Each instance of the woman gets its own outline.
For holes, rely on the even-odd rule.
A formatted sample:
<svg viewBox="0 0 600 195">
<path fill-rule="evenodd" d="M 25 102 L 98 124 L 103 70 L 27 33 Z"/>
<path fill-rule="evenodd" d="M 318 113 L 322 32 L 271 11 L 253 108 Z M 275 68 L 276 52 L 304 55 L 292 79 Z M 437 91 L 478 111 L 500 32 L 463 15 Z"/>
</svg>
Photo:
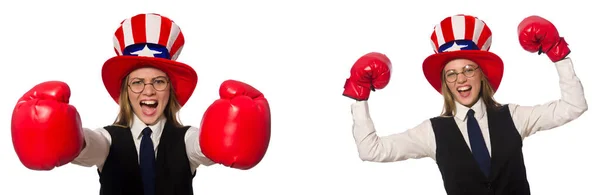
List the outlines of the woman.
<svg viewBox="0 0 600 195">
<path fill-rule="evenodd" d="M 113 125 L 93 130 L 82 128 L 78 112 L 68 102 L 70 92 L 67 84 L 55 81 L 46 82 L 36 86 L 23 96 L 15 108 L 13 116 L 13 142 L 20 159 L 26 167 L 36 170 L 49 170 L 69 162 L 86 167 L 97 166 L 101 185 L 100 194 L 162 194 L 166 195 L 193 194 L 192 181 L 199 166 L 208 166 L 218 163 L 230 167 L 245 170 L 256 166 L 266 153 L 270 137 L 270 114 L 268 102 L 259 91 L 244 83 L 231 80 L 223 82 L 220 91 L 222 97 L 211 105 L 205 113 L 200 129 L 182 125 L 176 115 L 189 99 L 194 91 L 198 79 L 194 69 L 183 63 L 175 61 L 185 42 L 179 27 L 168 18 L 155 14 L 139 14 L 123 21 L 115 33 L 114 46 L 117 56 L 106 61 L 102 70 L 102 76 L 106 89 L 120 108 L 119 114 Z"/>
<path fill-rule="evenodd" d="M 491 44 L 491 31 L 483 21 L 473 16 L 455 15 L 444 19 L 435 29 L 431 37 L 435 53 L 424 60 L 423 65 L 424 74 L 429 82 L 444 98 L 444 108 L 441 115 L 424 121 L 420 124 L 404 132 L 386 136 L 378 136 L 369 114 L 368 103 L 369 89 L 383 89 L 389 81 L 391 70 L 391 63 L 385 55 L 378 53 L 371 53 L 361 57 L 353 67 L 351 77 L 347 80 L 344 95 L 357 100 L 352 106 L 352 111 L 354 123 L 353 130 L 360 158 L 365 161 L 388 162 L 429 157 L 436 161 L 443 179 L 447 194 L 529 194 L 530 192 L 521 150 L 523 139 L 539 131 L 551 129 L 565 124 L 577 118 L 588 109 L 582 86 L 574 72 L 567 44 L 550 22 L 540 17 L 534 16 L 524 19 L 519 26 L 519 40 L 524 49 L 531 52 L 543 52 L 554 62 L 560 78 L 561 99 L 544 104 L 533 106 L 522 106 L 515 104 L 500 104 L 492 98 L 498 88 L 503 75 L 503 61 L 496 55 L 488 51 Z"/>
</svg>

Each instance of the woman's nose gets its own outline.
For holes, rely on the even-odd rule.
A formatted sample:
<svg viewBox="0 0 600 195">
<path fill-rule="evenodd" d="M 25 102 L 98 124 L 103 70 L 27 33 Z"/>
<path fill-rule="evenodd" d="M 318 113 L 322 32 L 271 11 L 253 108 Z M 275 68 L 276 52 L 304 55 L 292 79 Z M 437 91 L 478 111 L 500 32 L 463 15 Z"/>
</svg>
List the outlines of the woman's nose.
<svg viewBox="0 0 600 195">
<path fill-rule="evenodd" d="M 467 77 L 466 76 L 462 74 L 458 74 L 457 77 L 457 82 L 462 83 L 464 83 L 467 79 Z"/>
<path fill-rule="evenodd" d="M 153 86 L 151 85 L 146 85 L 144 86 L 145 88 L 143 92 L 145 95 L 152 95 L 156 92 Z"/>
</svg>

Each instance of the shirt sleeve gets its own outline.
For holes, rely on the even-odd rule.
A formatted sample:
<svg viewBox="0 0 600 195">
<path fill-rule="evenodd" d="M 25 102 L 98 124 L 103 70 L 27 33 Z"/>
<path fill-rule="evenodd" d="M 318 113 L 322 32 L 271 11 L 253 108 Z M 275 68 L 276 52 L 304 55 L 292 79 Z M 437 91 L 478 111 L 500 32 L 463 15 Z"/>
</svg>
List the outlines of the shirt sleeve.
<svg viewBox="0 0 600 195">
<path fill-rule="evenodd" d="M 570 57 L 554 63 L 558 72 L 559 78 L 559 84 L 561 92 L 561 98 L 557 100 L 551 101 L 546 103 L 533 106 L 522 106 L 514 104 L 508 104 L 516 127 L 520 133 L 523 139 L 534 134 L 539 131 L 548 130 L 565 124 L 577 118 L 587 111 L 588 107 L 584 93 L 583 87 L 579 79 L 575 73 Z"/>
<path fill-rule="evenodd" d="M 199 137 L 200 131 L 198 128 L 194 127 L 190 127 L 186 133 L 185 138 L 186 150 L 190 163 L 192 170 L 193 171 L 201 165 L 208 166 L 215 164 L 215 163 L 205 156 L 202 152 L 200 146 L 200 139 Z"/>
<path fill-rule="evenodd" d="M 433 158 L 433 152 L 431 143 L 434 139 L 432 128 L 429 119 L 418 125 L 403 132 L 384 136 L 378 136 L 372 118 L 371 120 L 367 101 L 359 101 L 352 104 L 353 128 L 353 133 L 360 159 L 364 161 L 381 162 L 390 162 L 429 157 Z"/>
<path fill-rule="evenodd" d="M 85 146 L 78 156 L 71 163 L 82 166 L 88 167 L 97 166 L 100 170 L 108 155 L 111 143 L 111 138 L 109 133 L 104 128 L 100 128 L 95 130 L 84 128 L 84 134 Z"/>
</svg>

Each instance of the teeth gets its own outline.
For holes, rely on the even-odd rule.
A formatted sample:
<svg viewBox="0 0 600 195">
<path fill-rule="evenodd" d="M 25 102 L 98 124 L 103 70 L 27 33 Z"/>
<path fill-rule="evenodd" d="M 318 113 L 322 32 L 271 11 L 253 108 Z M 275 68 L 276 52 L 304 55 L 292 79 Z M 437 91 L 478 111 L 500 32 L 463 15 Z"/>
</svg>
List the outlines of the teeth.
<svg viewBox="0 0 600 195">
<path fill-rule="evenodd" d="M 469 87 L 471 86 L 466 86 L 458 88 L 458 91 L 465 91 L 471 88 Z"/>
<path fill-rule="evenodd" d="M 158 101 L 142 101 L 141 103 L 149 105 L 154 104 L 158 103 L 156 102 Z"/>
</svg>

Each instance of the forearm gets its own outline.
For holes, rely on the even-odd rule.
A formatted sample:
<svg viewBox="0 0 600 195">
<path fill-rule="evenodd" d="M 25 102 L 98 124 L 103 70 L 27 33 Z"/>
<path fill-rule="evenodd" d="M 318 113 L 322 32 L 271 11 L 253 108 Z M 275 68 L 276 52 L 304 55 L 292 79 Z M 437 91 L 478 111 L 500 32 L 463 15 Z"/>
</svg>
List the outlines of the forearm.
<svg viewBox="0 0 600 195">
<path fill-rule="evenodd" d="M 563 111 L 567 117 L 566 118 L 571 120 L 576 118 L 585 112 L 588 108 L 587 102 L 584 94 L 584 90 L 582 84 L 580 80 L 575 73 L 574 68 L 572 62 L 570 58 L 566 58 L 566 59 L 556 62 L 555 66 L 559 74 L 559 83 L 561 91 L 561 100 L 558 102 L 560 106 L 556 114 L 561 114 Z"/>
<path fill-rule="evenodd" d="M 360 159 L 364 161 L 385 161 L 386 159 L 381 157 L 380 153 L 382 153 L 381 149 L 378 146 L 380 139 L 375 130 L 374 125 L 367 112 L 363 111 L 364 107 L 357 104 L 362 104 L 362 102 L 358 102 L 352 105 L 353 123 L 353 134 L 357 148 Z"/>
<path fill-rule="evenodd" d="M 414 128 L 405 132 L 382 137 L 378 136 L 373 122 L 369 115 L 368 105 L 366 101 L 361 102 L 357 102 L 352 105 L 353 125 L 353 133 L 360 159 L 364 161 L 383 162 L 389 162 L 420 158 L 428 156 L 428 154 L 424 148 L 423 144 L 419 141 L 421 137 L 418 133 L 420 129 Z"/>
<path fill-rule="evenodd" d="M 202 152 L 200 147 L 199 130 L 198 128 L 194 127 L 190 127 L 186 133 L 185 137 L 186 151 L 187 151 L 188 157 L 192 171 L 196 170 L 195 169 L 201 165 L 208 166 L 215 164 L 215 163 L 205 156 Z"/>
<path fill-rule="evenodd" d="M 98 130 L 94 131 L 86 128 L 84 130 L 84 137 L 85 143 L 84 147 L 80 153 L 71 163 L 78 165 L 87 167 L 96 166 L 103 164 L 108 154 L 110 146 L 110 141 Z"/>
<path fill-rule="evenodd" d="M 588 108 L 586 99 L 584 93 L 582 84 L 579 78 L 576 76 L 573 65 L 570 59 L 568 58 L 557 62 L 555 64 L 559 77 L 559 85 L 561 93 L 561 98 L 547 104 L 545 108 L 542 106 L 543 109 L 539 109 L 542 116 L 540 125 L 534 129 L 541 130 L 545 130 L 557 127 L 565 124 L 581 116 Z"/>
</svg>

